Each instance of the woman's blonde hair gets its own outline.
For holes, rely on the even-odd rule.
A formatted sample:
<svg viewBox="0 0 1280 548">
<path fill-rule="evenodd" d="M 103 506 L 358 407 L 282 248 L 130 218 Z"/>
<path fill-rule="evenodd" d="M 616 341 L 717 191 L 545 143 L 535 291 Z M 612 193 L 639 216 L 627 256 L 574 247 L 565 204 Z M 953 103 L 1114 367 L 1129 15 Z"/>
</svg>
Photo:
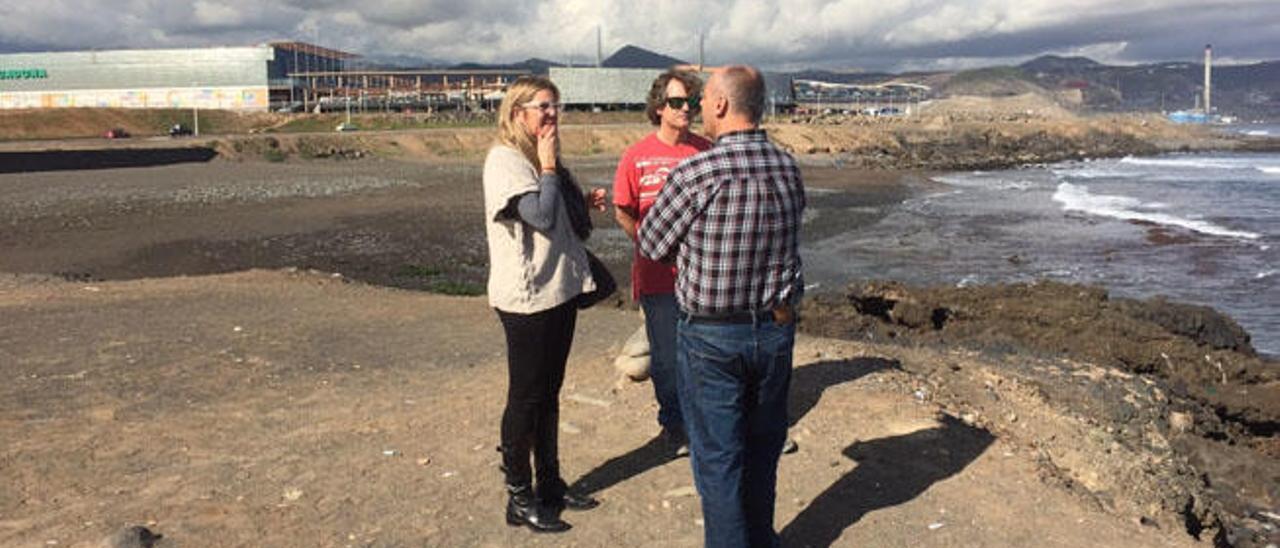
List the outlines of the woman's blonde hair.
<svg viewBox="0 0 1280 548">
<path fill-rule="evenodd" d="M 542 170 L 538 157 L 536 139 L 515 118 L 525 104 L 531 101 L 537 93 L 546 90 L 551 91 L 555 97 L 554 101 L 559 102 L 560 92 L 550 79 L 542 76 L 521 76 L 509 86 L 498 108 L 498 142 L 519 150 L 535 168 Z"/>
</svg>

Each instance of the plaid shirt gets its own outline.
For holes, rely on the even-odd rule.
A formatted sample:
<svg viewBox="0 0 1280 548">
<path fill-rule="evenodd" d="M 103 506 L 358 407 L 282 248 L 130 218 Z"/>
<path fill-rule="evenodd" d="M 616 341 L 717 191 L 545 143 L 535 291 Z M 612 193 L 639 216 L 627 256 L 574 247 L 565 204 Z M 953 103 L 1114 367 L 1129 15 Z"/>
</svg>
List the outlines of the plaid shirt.
<svg viewBox="0 0 1280 548">
<path fill-rule="evenodd" d="M 767 310 L 781 304 L 798 304 L 803 292 L 802 264 L 797 250 L 805 195 L 800 172 L 792 157 L 771 143 L 762 129 L 729 133 L 720 137 L 713 148 L 690 157 L 672 170 L 665 186 L 638 229 L 640 252 L 650 259 L 669 262 L 674 255 L 677 260 L 676 298 L 683 311 L 694 315 L 720 315 L 736 312 Z"/>
</svg>

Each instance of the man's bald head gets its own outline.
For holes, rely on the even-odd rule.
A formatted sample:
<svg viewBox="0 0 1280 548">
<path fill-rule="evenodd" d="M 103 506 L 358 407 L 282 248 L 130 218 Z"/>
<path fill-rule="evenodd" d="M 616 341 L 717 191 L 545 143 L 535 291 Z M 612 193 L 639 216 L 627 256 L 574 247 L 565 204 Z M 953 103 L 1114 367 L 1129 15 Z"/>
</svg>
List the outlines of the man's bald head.
<svg viewBox="0 0 1280 548">
<path fill-rule="evenodd" d="M 732 65 L 723 68 L 713 76 L 721 91 L 729 101 L 731 110 L 747 118 L 754 124 L 760 124 L 765 110 L 766 94 L 766 89 L 764 80 L 760 72 L 753 67 L 745 65 Z"/>
</svg>

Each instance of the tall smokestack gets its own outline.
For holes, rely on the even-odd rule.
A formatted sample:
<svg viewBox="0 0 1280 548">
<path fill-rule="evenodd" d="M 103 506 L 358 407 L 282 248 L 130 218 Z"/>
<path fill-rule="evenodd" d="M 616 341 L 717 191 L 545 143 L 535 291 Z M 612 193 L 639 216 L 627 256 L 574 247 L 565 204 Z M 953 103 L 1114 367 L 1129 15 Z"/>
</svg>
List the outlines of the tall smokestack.
<svg viewBox="0 0 1280 548">
<path fill-rule="evenodd" d="M 698 47 L 699 47 L 698 54 L 698 71 L 703 71 L 705 64 L 705 31 L 700 31 L 698 38 L 699 42 Z"/>
<path fill-rule="evenodd" d="M 1205 46 L 1204 69 L 1204 111 L 1207 116 L 1211 113 L 1211 84 L 1212 62 L 1212 48 L 1210 43 Z"/>
</svg>

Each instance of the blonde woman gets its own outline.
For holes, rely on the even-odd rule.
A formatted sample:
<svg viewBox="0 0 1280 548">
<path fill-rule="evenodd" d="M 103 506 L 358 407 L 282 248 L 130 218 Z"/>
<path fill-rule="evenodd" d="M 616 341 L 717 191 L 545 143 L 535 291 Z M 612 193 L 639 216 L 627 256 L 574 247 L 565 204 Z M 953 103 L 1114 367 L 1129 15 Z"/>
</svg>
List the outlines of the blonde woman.
<svg viewBox="0 0 1280 548">
<path fill-rule="evenodd" d="M 488 296 L 504 328 L 507 346 L 509 379 L 507 399 L 501 426 L 502 465 L 509 497 L 505 518 L 511 526 L 527 526 L 536 532 L 562 532 L 571 527 L 559 517 L 562 509 L 584 510 L 599 504 L 590 497 L 569 493 L 560 472 L 557 447 L 558 399 L 575 327 L 579 297 L 596 289 L 583 241 L 592 230 L 587 208 L 605 209 L 603 188 L 585 196 L 559 158 L 558 116 L 560 112 L 559 91 L 548 78 L 523 76 L 511 85 L 498 109 L 498 142 L 488 151 L 483 174 L 487 239 L 490 261 Z"/>
</svg>

